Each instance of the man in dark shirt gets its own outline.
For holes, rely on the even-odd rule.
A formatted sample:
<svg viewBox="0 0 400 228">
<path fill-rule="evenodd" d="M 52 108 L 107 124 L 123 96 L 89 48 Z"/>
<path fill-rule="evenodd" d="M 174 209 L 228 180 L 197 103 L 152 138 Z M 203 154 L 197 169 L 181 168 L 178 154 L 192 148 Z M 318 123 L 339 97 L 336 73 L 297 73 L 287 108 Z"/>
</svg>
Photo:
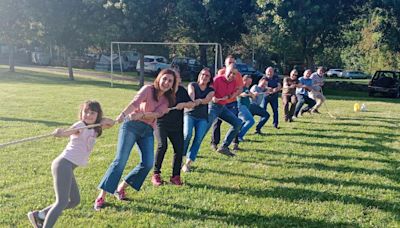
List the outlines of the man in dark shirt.
<svg viewBox="0 0 400 228">
<path fill-rule="evenodd" d="M 279 129 L 278 124 L 278 118 L 279 120 L 278 113 L 278 94 L 282 87 L 278 76 L 274 74 L 274 68 L 272 67 L 268 67 L 265 72 L 266 73 L 267 81 L 268 95 L 264 97 L 263 103 L 261 105 L 266 111 L 267 109 L 268 102 L 269 103 L 272 109 L 273 113 L 273 126 L 277 129 Z"/>
</svg>

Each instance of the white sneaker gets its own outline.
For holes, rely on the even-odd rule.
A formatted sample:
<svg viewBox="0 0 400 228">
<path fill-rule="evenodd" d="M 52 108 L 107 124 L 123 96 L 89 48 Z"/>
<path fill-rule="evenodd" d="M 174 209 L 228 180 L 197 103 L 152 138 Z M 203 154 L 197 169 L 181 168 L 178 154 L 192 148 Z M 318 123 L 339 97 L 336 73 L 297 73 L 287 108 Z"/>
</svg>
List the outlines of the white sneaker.
<svg viewBox="0 0 400 228">
<path fill-rule="evenodd" d="M 190 172 L 190 165 L 188 164 L 184 164 L 182 168 L 182 171 L 186 173 L 189 172 Z"/>
</svg>

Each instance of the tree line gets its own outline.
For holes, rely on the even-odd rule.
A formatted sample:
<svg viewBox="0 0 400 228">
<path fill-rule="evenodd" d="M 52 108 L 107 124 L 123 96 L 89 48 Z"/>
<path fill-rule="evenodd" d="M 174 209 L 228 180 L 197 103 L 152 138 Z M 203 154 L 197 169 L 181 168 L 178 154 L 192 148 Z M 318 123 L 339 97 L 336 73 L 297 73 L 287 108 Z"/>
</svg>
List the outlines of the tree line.
<svg viewBox="0 0 400 228">
<path fill-rule="evenodd" d="M 400 62 L 400 0 L 237 0 L 233 1 L 221 0 L 159 0 L 155 1 L 141 0 L 130 1 L 118 0 L 1 0 L 0 5 L 0 44 L 11 46 L 10 55 L 10 71 L 14 68 L 13 57 L 14 50 L 23 47 L 29 49 L 37 47 L 63 54 L 67 62 L 71 57 L 81 55 L 89 50 L 108 52 L 111 41 L 136 41 L 217 42 L 223 45 L 223 53 L 231 53 L 243 59 L 256 59 L 255 65 L 260 68 L 270 65 L 286 71 L 296 65 L 311 67 L 318 65 L 362 70 L 371 73 L 378 69 L 398 69 Z M 207 51 L 200 46 L 200 57 L 202 61 L 206 60 Z"/>
</svg>

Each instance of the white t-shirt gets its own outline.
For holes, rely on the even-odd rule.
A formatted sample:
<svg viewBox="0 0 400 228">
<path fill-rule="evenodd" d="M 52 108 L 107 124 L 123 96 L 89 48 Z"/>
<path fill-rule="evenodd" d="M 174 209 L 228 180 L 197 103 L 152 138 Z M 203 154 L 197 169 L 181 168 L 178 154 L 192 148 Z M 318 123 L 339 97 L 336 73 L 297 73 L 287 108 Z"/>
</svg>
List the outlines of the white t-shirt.
<svg viewBox="0 0 400 228">
<path fill-rule="evenodd" d="M 97 134 L 94 129 L 81 129 L 78 134 L 74 134 L 70 136 L 70 140 L 68 144 L 60 156 L 70 161 L 78 166 L 86 166 L 88 162 L 89 156 L 94 146 Z M 85 127 L 86 125 L 83 121 L 78 121 L 71 127 L 76 128 Z"/>
</svg>

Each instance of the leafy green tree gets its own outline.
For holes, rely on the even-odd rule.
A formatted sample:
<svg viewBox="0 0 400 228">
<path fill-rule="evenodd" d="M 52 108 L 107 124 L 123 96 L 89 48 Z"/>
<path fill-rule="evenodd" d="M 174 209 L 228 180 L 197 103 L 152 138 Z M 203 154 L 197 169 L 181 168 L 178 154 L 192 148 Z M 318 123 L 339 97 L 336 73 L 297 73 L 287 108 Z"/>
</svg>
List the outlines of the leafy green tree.
<svg viewBox="0 0 400 228">
<path fill-rule="evenodd" d="M 305 64 L 310 67 L 315 65 L 315 55 L 323 51 L 326 46 L 334 45 L 338 41 L 340 32 L 340 26 L 351 19 L 354 11 L 354 6 L 364 3 L 362 0 L 349 1 L 341 0 L 337 1 L 333 0 L 292 0 L 286 1 L 272 0 L 259 1 L 265 18 L 272 18 L 274 27 L 284 35 L 284 39 L 294 43 L 293 46 L 297 47 L 297 52 L 303 56 Z"/>
<path fill-rule="evenodd" d="M 175 40 L 190 38 L 188 39 L 198 42 L 214 42 L 221 43 L 226 51 L 228 50 L 228 46 L 232 45 L 241 40 L 241 35 L 250 32 L 246 23 L 246 18 L 254 13 L 255 6 L 253 1 L 240 0 L 236 1 L 227 1 L 211 0 L 207 1 L 199 0 L 188 1 L 184 0 L 177 0 L 174 14 L 171 19 L 172 28 L 170 28 L 169 35 L 170 39 Z M 205 47 L 200 47 L 200 59 L 203 65 L 207 65 L 207 54 Z"/>
<path fill-rule="evenodd" d="M 18 1 L 10 0 L 2 0 L 0 3 L 0 43 L 7 44 L 10 50 L 9 61 L 9 70 L 13 72 L 15 71 L 14 53 L 17 46 L 22 45 L 28 43 L 30 38 L 31 24 L 32 21 L 28 11 L 28 0 L 22 0 Z"/>
</svg>

